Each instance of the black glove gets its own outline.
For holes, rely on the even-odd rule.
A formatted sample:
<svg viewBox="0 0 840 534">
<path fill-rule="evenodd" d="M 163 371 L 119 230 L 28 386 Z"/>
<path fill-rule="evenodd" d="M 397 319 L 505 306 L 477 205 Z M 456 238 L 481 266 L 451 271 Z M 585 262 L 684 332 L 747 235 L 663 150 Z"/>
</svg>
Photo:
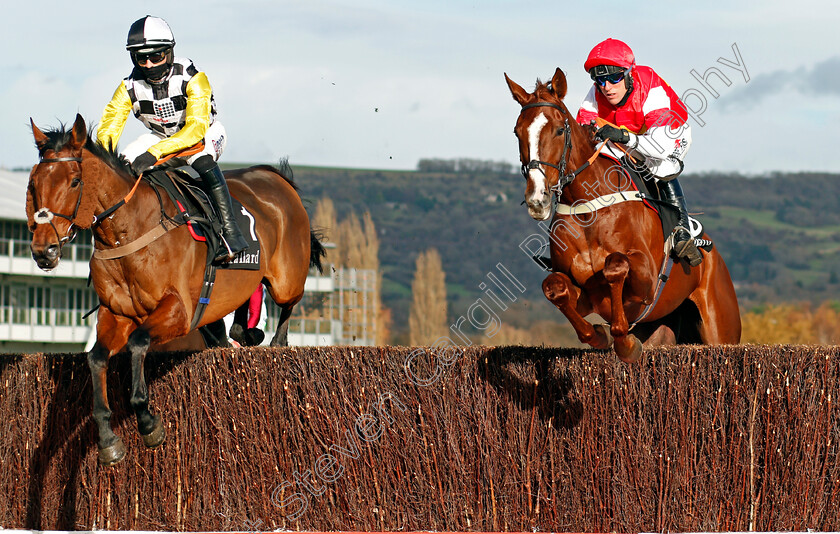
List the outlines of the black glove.
<svg viewBox="0 0 840 534">
<path fill-rule="evenodd" d="M 599 138 L 605 140 L 610 140 L 614 142 L 625 144 L 629 143 L 630 139 L 629 133 L 627 130 L 618 128 L 608 125 L 604 125 L 594 134 Z"/>
<path fill-rule="evenodd" d="M 138 176 L 153 166 L 154 166 L 158 159 L 153 155 L 150 152 L 146 151 L 134 159 L 131 165 L 132 169 Z"/>
</svg>

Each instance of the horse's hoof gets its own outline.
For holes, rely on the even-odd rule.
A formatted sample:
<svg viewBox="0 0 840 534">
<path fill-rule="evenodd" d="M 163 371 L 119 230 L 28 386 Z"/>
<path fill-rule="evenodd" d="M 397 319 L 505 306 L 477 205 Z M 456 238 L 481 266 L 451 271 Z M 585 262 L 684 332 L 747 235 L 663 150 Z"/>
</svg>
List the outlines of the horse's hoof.
<svg viewBox="0 0 840 534">
<path fill-rule="evenodd" d="M 106 467 L 114 465 L 122 460 L 126 453 L 126 449 L 121 439 L 118 438 L 116 442 L 112 445 L 104 448 L 99 448 L 99 464 Z"/>
<path fill-rule="evenodd" d="M 261 345 L 265 338 L 265 333 L 258 328 L 250 328 L 244 331 L 244 336 L 245 346 L 257 346 Z"/>
<path fill-rule="evenodd" d="M 154 429 L 149 434 L 141 434 L 144 445 L 148 448 L 153 449 L 158 447 L 164 443 L 166 437 L 164 427 L 159 417 L 160 416 L 155 416 L 155 420 L 156 424 Z"/>
<path fill-rule="evenodd" d="M 592 326 L 595 331 L 595 338 L 591 340 L 589 344 L 594 348 L 600 350 L 608 349 L 613 344 L 613 339 L 605 325 L 601 324 L 596 324 Z"/>
<path fill-rule="evenodd" d="M 621 340 L 615 340 L 614 347 L 617 355 L 622 361 L 629 364 L 636 363 L 641 359 L 642 351 L 642 344 L 635 335 L 629 334 Z"/>
<path fill-rule="evenodd" d="M 228 333 L 229 337 L 241 345 L 245 344 L 244 336 L 243 338 L 244 331 L 243 327 L 239 323 L 234 323 L 230 328 Z"/>
</svg>

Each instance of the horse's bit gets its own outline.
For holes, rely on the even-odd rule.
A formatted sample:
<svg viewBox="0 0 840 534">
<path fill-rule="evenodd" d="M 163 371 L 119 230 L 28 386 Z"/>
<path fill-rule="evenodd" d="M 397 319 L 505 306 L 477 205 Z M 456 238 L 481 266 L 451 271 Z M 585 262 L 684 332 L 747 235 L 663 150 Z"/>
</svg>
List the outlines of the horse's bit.
<svg viewBox="0 0 840 534">
<path fill-rule="evenodd" d="M 83 188 L 84 183 L 80 176 L 73 180 L 78 180 L 79 188 L 79 195 L 77 199 L 74 211 L 72 215 L 67 215 L 53 212 L 48 208 L 42 207 L 34 214 L 33 219 L 36 224 L 50 224 L 54 231 L 59 241 L 59 254 L 65 243 L 71 242 L 76 236 L 75 224 L 82 198 Z M 65 236 L 61 237 L 56 227 L 53 222 L 55 216 L 63 218 L 69 221 L 70 225 Z M 60 157 L 58 158 L 42 158 L 38 163 L 71 162 L 76 162 L 81 163 L 82 157 Z"/>
</svg>

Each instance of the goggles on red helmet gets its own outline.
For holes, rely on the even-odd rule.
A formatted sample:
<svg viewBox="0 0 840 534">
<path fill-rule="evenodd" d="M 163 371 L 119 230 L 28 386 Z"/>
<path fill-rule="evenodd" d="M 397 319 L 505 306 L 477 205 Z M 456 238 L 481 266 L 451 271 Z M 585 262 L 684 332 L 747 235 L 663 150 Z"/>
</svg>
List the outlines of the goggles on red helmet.
<svg viewBox="0 0 840 534">
<path fill-rule="evenodd" d="M 602 87 L 608 82 L 612 84 L 618 83 L 623 79 L 626 74 L 626 69 L 612 65 L 597 65 L 589 70 L 590 77 L 597 84 Z"/>
</svg>

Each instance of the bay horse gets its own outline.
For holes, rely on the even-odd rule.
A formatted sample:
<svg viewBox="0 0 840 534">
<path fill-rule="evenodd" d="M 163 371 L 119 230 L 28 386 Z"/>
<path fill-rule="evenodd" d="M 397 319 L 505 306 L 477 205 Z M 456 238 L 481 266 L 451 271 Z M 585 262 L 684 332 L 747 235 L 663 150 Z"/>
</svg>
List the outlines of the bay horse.
<svg viewBox="0 0 840 534">
<path fill-rule="evenodd" d="M 125 255 L 112 259 L 100 259 L 95 253 L 90 262 L 90 276 L 100 304 L 97 313 L 97 341 L 87 357 L 93 380 L 93 416 L 99 431 L 99 462 L 105 466 L 120 462 L 127 450 L 110 426 L 111 412 L 107 398 L 106 379 L 109 358 L 125 348 L 130 354 L 132 377 L 130 403 L 145 445 L 151 449 L 162 444 L 166 436 L 160 416 L 151 414 L 144 372 L 144 359 L 151 343 L 159 345 L 188 334 L 200 297 L 207 305 L 197 327 L 217 321 L 246 301 L 261 281 L 281 310 L 280 321 L 271 344 L 285 344 L 292 307 L 301 300 L 310 265 L 319 267 L 324 249 L 310 229 L 309 220 L 288 168 L 278 169 L 267 165 L 225 172 L 231 194 L 251 212 L 261 251 L 258 270 L 218 270 L 209 302 L 201 294 L 208 248 L 193 239 L 186 225 L 170 228 L 158 238 Z M 107 251 L 134 243 L 140 245 L 148 233 L 160 227 L 177 212 L 166 194 L 162 195 L 145 180 L 136 179 L 127 162 L 112 149 L 106 149 L 92 139 L 80 114 L 69 131 L 63 126 L 43 132 L 30 121 L 40 160 L 30 172 L 26 208 L 33 258 L 42 270 L 53 270 L 60 262 L 63 245 L 74 237 L 77 228 L 92 228 L 95 251 Z"/>
<path fill-rule="evenodd" d="M 522 107 L 514 131 L 518 141 L 523 176 L 526 180 L 525 200 L 531 217 L 547 221 L 551 215 L 553 196 L 557 197 L 558 207 L 599 206 L 583 217 L 573 209 L 555 210 L 550 227 L 550 273 L 542 284 L 543 293 L 568 319 L 582 342 L 600 349 L 609 348 L 610 339 L 603 325 L 594 325 L 583 318 L 595 312 L 608 322 L 616 353 L 624 362 L 637 362 L 641 356 L 643 339 L 647 344 L 674 343 L 733 344 L 740 341 L 741 325 L 736 294 L 727 268 L 716 248 L 703 252 L 703 263 L 691 269 L 683 260 L 676 264 L 664 286 L 656 282 L 666 273 L 666 239 L 657 213 L 640 201 L 623 202 L 633 194 L 630 181 L 611 158 L 595 156 L 597 150 L 591 132 L 577 123 L 563 102 L 567 89 L 566 76 L 558 67 L 549 84 L 538 81 L 532 94 L 504 75 L 514 100 Z M 630 320 L 639 325 L 631 330 Z"/>
</svg>

